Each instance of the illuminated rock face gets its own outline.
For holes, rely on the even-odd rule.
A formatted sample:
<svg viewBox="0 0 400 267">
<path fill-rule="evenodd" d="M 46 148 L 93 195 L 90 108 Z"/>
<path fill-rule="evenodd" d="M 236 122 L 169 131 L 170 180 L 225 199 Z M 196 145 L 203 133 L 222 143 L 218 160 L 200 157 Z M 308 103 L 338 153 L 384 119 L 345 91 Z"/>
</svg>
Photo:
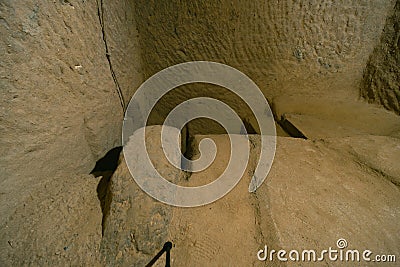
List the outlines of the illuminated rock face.
<svg viewBox="0 0 400 267">
<path fill-rule="evenodd" d="M 358 83 L 361 79 L 363 69 L 372 50 L 379 40 L 387 16 L 393 9 L 394 1 L 332 1 L 328 0 L 318 1 L 314 0 L 298 1 L 293 0 L 277 1 L 244 1 L 240 0 L 228 1 L 223 0 L 213 1 L 170 1 L 163 3 L 155 0 L 149 1 L 140 0 L 135 3 L 142 56 L 144 74 L 148 77 L 158 71 L 173 64 L 194 60 L 207 60 L 225 63 L 239 69 L 251 77 L 261 88 L 268 98 L 284 94 L 335 94 L 339 93 L 354 96 L 358 94 Z"/>
<path fill-rule="evenodd" d="M 224 1 L 169 1 L 164 3 L 140 0 L 135 3 L 140 45 L 143 63 L 143 73 L 146 78 L 171 65 L 183 62 L 197 60 L 206 60 L 224 63 L 234 67 L 248 75 L 259 87 L 271 103 L 277 97 L 288 96 L 315 97 L 326 97 L 338 99 L 353 100 L 359 98 L 359 88 L 363 72 L 369 56 L 379 39 L 387 17 L 393 9 L 394 1 L 317 1 L 313 0 L 301 1 L 288 0 L 282 1 Z M 180 87 L 160 101 L 150 121 L 154 124 L 160 124 L 167 113 L 179 103 L 189 98 L 204 95 L 219 99 L 233 107 L 243 119 L 251 118 L 251 113 L 246 106 L 233 95 L 219 87 L 200 84 Z M 207 128 L 209 134 L 218 134 L 223 132 L 215 125 L 200 120 L 190 124 L 191 132 L 195 133 L 208 134 L 201 129 Z"/>
<path fill-rule="evenodd" d="M 264 266 L 264 262 L 257 260 L 257 252 L 266 245 L 272 250 L 300 251 L 300 262 L 303 249 L 315 250 L 317 258 L 321 258 L 321 252 L 330 248 L 338 250 L 337 241 L 344 238 L 349 246 L 343 248 L 344 253 L 350 249 L 358 249 L 361 258 L 364 250 L 370 250 L 376 254 L 384 252 L 388 255 L 395 254 L 400 241 L 398 220 L 400 215 L 400 194 L 398 190 L 400 171 L 390 159 L 399 157 L 398 149 L 399 141 L 395 138 L 369 135 L 323 140 L 306 140 L 293 138 L 279 137 L 274 163 L 266 180 L 255 193 L 248 193 L 248 185 L 259 155 L 260 139 L 257 134 L 249 137 L 252 144 L 250 162 L 247 170 L 235 188 L 222 198 L 208 205 L 194 208 L 180 208 L 168 206 L 151 198 L 134 182 L 125 162 L 121 163 L 111 179 L 109 204 L 110 209 L 105 222 L 105 231 L 101 246 L 101 254 L 109 265 L 143 266 L 153 258 L 167 240 L 173 241 L 172 262 L 178 266 Z M 155 167 L 163 171 L 165 176 L 182 186 L 199 186 L 211 182 L 223 172 L 229 160 L 229 139 L 227 135 L 196 136 L 193 144 L 196 148 L 203 137 L 212 138 L 215 142 L 218 153 L 212 165 L 207 170 L 192 174 L 187 180 L 167 165 L 165 159 L 155 160 Z M 158 158 L 161 126 L 147 127 L 149 144 L 149 156 Z M 327 253 L 321 261 L 330 262 L 338 266 L 347 266 L 348 262 L 338 260 L 330 261 Z M 273 263 L 266 259 L 271 266 L 282 266 L 275 253 Z M 298 266 L 298 262 L 289 260 L 286 266 Z M 200 156 L 199 151 L 193 150 L 193 157 Z M 361 259 L 365 266 L 374 265 Z"/>
<path fill-rule="evenodd" d="M 120 144 L 123 113 L 115 83 L 110 70 L 110 65 L 106 55 L 105 33 L 109 57 L 124 98 L 127 101 L 141 82 L 139 67 L 139 50 L 136 44 L 136 29 L 133 11 L 130 1 L 104 1 L 102 9 L 99 1 L 13 1 L 8 0 L 0 2 L 0 49 L 1 53 L 0 112 L 0 145 L 2 151 L 0 157 L 0 216 L 0 266 L 25 265 L 59 266 L 64 265 L 96 265 L 101 235 L 101 212 L 96 191 L 98 181 L 89 175 L 97 160 L 104 156 L 107 151 Z M 102 28 L 99 16 L 101 12 L 104 23 Z"/>
<path fill-rule="evenodd" d="M 388 17 L 382 34 L 380 42 L 375 48 L 369 60 L 364 74 L 363 85 L 361 89 L 361 96 L 368 100 L 370 102 L 377 103 L 384 106 L 386 108 L 400 114 L 400 30 L 400 1 L 397 1 L 393 13 Z"/>
<path fill-rule="evenodd" d="M 388 253 L 399 243 L 398 233 L 399 207 L 398 185 L 400 175 L 398 171 L 399 123 L 394 114 L 354 102 L 359 96 L 399 113 L 399 0 L 361 0 L 339 1 L 322 0 L 250 1 L 243 0 L 191 1 L 126 0 L 106 1 L 61 0 L 57 1 L 5 0 L 0 3 L 1 82 L 0 102 L 0 265 L 103 265 L 107 263 L 145 263 L 168 237 L 181 247 L 174 259 L 184 265 L 194 262 L 203 267 L 219 256 L 221 265 L 231 260 L 227 237 L 235 237 L 236 230 L 245 225 L 253 240 L 240 235 L 242 244 L 248 244 L 251 251 L 240 251 L 240 263 L 257 263 L 254 253 L 265 243 L 290 248 L 288 240 L 295 240 L 300 248 L 302 240 L 293 229 L 301 229 L 303 224 L 316 225 L 325 209 L 333 208 L 327 216 L 339 220 L 340 213 L 355 216 L 335 226 L 355 225 L 364 231 L 362 239 L 355 233 L 340 237 L 348 238 L 351 245 L 367 246 L 374 237 L 386 246 L 376 248 Z M 107 180 L 96 190 L 99 180 L 89 175 L 98 160 L 113 148 L 121 145 L 121 130 L 124 108 L 144 79 L 171 65 L 192 60 L 206 60 L 224 63 L 236 68 L 254 80 L 268 99 L 278 120 L 282 115 L 304 132 L 307 141 L 290 138 L 282 129 L 278 129 L 285 138 L 279 138 L 277 155 L 270 179 L 255 197 L 242 190 L 248 182 L 214 206 L 203 209 L 178 211 L 156 204 L 139 190 L 122 163 L 108 186 Z M 177 103 L 196 96 L 206 96 L 220 99 L 237 111 L 253 134 L 257 128 L 248 108 L 232 94 L 222 88 L 210 85 L 182 86 L 163 99 L 152 114 L 150 124 L 158 124 Z M 220 134 L 222 129 L 208 121 L 197 121 L 187 127 L 187 138 L 197 140 L 195 134 Z M 315 242 L 319 233 L 329 234 L 320 246 L 331 245 L 337 235 L 325 228 L 304 228 L 308 241 Z M 184 181 L 190 185 L 200 182 L 223 169 L 219 166 L 196 180 L 196 176 Z M 311 212 L 301 200 L 308 199 L 318 208 Z M 154 237 L 146 228 L 147 222 L 155 222 L 152 226 L 159 235 Z M 221 153 L 227 155 L 225 138 L 220 135 Z M 218 224 L 224 220 L 231 225 L 222 234 Z M 328 187 L 325 200 L 334 204 L 317 202 Z M 207 223 L 192 224 L 201 215 Z M 381 221 L 368 220 L 376 211 Z M 146 216 L 148 209 L 155 217 L 148 220 Z M 342 197 L 349 205 L 343 206 L 338 197 Z M 242 205 L 240 217 L 235 204 Z M 147 209 L 139 211 L 141 200 Z M 354 198 L 348 193 L 352 190 L 358 195 Z M 290 207 L 286 209 L 279 205 L 284 202 Z M 285 223 L 293 218 L 293 227 Z M 196 258 L 188 257 L 193 250 Z"/>
<path fill-rule="evenodd" d="M 52 4 L 12 1 L 5 1 L 2 6 L 4 21 L 1 28 L 3 56 L 2 106 L 1 115 L 5 131 L 1 136 L 2 154 L 0 163 L 4 168 L 4 181 L 18 172 L 20 177 L 54 174 L 61 169 L 67 172 L 89 173 L 96 161 L 112 148 L 120 144 L 120 131 L 123 113 L 120 99 L 126 104 L 141 82 L 158 71 L 173 64 L 193 60 L 210 60 L 228 64 L 241 70 L 257 83 L 270 102 L 277 96 L 292 95 L 332 96 L 341 98 L 358 97 L 358 85 L 369 55 L 379 40 L 387 15 L 393 13 L 394 1 L 344 1 L 340 3 L 329 1 L 295 1 L 289 0 L 277 3 L 269 1 L 211 1 L 182 2 L 136 1 L 101 2 L 61 1 Z M 166 97 L 156 108 L 151 123 L 159 123 L 166 113 L 180 101 L 199 95 L 219 98 L 234 108 L 245 119 L 251 116 L 247 107 L 233 95 L 212 86 L 181 87 Z M 211 132 L 216 126 L 200 122 L 193 132 L 206 133 L 200 130 L 208 127 Z M 116 82 L 110 70 L 110 61 Z M 42 164 L 51 160 L 52 164 Z"/>
<path fill-rule="evenodd" d="M 90 173 L 98 159 L 104 156 L 107 151 L 120 144 L 123 113 L 115 83 L 110 72 L 110 65 L 106 55 L 105 35 L 111 64 L 124 98 L 127 102 L 134 90 L 142 82 L 138 70 L 140 52 L 135 44 L 136 32 L 133 14 L 133 8 L 126 0 L 115 3 L 104 3 L 103 8 L 94 1 L 57 1 L 46 3 L 35 3 L 38 1 L 1 1 L 2 22 L 0 26 L 2 54 L 0 112 L 1 127 L 0 142 L 2 149 L 0 159 L 2 187 L 7 194 L 22 194 L 30 188 L 40 184 L 42 178 L 66 173 L 71 174 Z M 9 202 L 1 200 L 6 210 Z M 105 21 L 101 27 L 100 17 Z M 104 14 L 99 17 L 98 10 Z"/>
</svg>

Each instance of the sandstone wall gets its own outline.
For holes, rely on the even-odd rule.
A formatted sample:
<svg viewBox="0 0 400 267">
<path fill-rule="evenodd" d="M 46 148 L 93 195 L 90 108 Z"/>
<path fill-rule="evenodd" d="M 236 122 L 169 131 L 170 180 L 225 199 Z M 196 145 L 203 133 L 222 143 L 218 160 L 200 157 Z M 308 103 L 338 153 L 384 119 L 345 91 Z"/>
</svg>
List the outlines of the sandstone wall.
<svg viewBox="0 0 400 267">
<path fill-rule="evenodd" d="M 381 104 L 386 108 L 400 114 L 400 1 L 397 1 L 393 13 L 388 17 L 379 43 L 374 50 L 368 62 L 366 69 L 364 73 L 364 77 L 361 88 L 361 96 L 370 102 Z"/>
<path fill-rule="evenodd" d="M 223 0 L 213 1 L 150 1 L 138 0 L 136 4 L 137 19 L 144 65 L 144 71 L 147 77 L 170 65 L 193 60 L 207 60 L 225 63 L 239 69 L 248 75 L 258 84 L 269 99 L 281 94 L 334 95 L 340 94 L 346 97 L 358 97 L 357 83 L 362 79 L 362 71 L 370 54 L 382 31 L 388 11 L 393 9 L 393 0 L 362 1 L 358 0 L 344 1 L 316 0 L 297 1 L 293 0 L 277 1 L 249 1 L 241 0 L 227 1 Z"/>
<path fill-rule="evenodd" d="M 120 144 L 123 113 L 115 81 L 110 70 L 109 59 L 112 64 L 114 75 L 124 99 L 128 99 L 141 81 L 137 34 L 131 1 L 80 1 L 76 0 L 50 1 L 35 1 L 5 0 L 0 2 L 1 67 L 0 114 L 0 144 L 2 151 L 0 156 L 1 212 L 3 219 L 6 215 L 3 210 L 11 211 L 8 205 L 16 205 L 20 197 L 37 185 L 46 177 L 52 177 L 61 174 L 89 173 L 100 158 L 110 149 Z"/>
<path fill-rule="evenodd" d="M 321 0 L 249 1 L 243 0 L 215 1 L 73 0 L 0 0 L 0 148 L 0 266 L 36 264 L 41 265 L 94 265 L 137 260 L 129 255 L 150 256 L 165 239 L 163 227 L 174 216 L 152 207 L 149 197 L 142 195 L 122 165 L 112 179 L 108 197 L 110 207 L 102 212 L 96 193 L 97 180 L 87 174 L 107 151 L 121 143 L 121 126 L 124 108 L 143 79 L 170 65 L 191 60 L 208 60 L 222 62 L 237 68 L 250 76 L 261 88 L 270 101 L 281 95 L 353 98 L 358 97 L 358 86 L 369 55 L 376 46 L 364 78 L 372 83 L 361 91 L 365 97 L 398 111 L 398 106 L 389 103 L 398 103 L 398 83 L 391 75 L 398 72 L 398 12 L 387 21 L 384 33 L 377 47 L 387 15 L 393 13 L 394 0 Z M 321 196 L 335 177 L 337 188 L 331 191 L 331 197 L 344 190 L 342 177 L 355 177 L 356 187 L 361 190 L 359 195 L 382 195 L 370 210 L 357 208 L 363 199 L 357 199 L 346 211 L 364 216 L 377 210 L 384 211 L 385 227 L 394 233 L 398 230 L 395 217 L 385 211 L 395 210 L 398 197 L 395 193 L 398 182 L 396 170 L 379 159 L 397 158 L 387 153 L 373 161 L 360 155 L 355 164 L 347 157 L 328 151 L 324 144 L 289 139 L 283 146 L 283 154 L 278 152 L 275 179 L 281 185 L 285 178 L 289 185 L 297 185 L 285 169 L 301 157 L 299 181 L 308 176 L 328 185 L 298 193 L 299 198 Z M 230 93 L 214 86 L 203 85 L 183 87 L 166 97 L 154 113 L 154 124 L 179 102 L 194 96 L 207 96 L 222 99 L 246 119 L 250 111 Z M 266 202 L 273 210 L 266 210 L 265 214 L 283 214 L 283 218 L 275 217 L 276 233 L 286 233 L 285 214 Z M 389 248 L 395 247 L 399 235 L 384 236 L 380 227 L 371 230 L 368 221 L 364 226 L 382 239 L 387 237 Z M 179 235 L 188 239 L 189 222 L 202 222 L 197 229 L 208 225 L 192 216 L 186 227 L 175 226 Z M 358 143 L 396 146 L 395 139 L 377 141 L 372 139 Z M 146 249 L 141 247 L 153 231 L 163 230 Z M 226 202 L 220 202 L 221 210 L 237 214 Z M 210 130 L 211 124 L 202 122 L 198 129 Z M 150 210 L 155 219 L 149 221 L 143 214 Z M 342 205 L 337 202 L 337 215 L 343 215 Z M 252 202 L 248 202 L 245 211 L 251 211 Z M 248 213 L 244 218 L 252 220 L 254 214 Z M 213 210 L 203 214 L 223 214 Z M 393 94 L 388 90 L 386 84 L 395 89 Z M 344 167 L 337 167 L 331 162 L 341 163 Z M 319 217 L 310 216 L 311 220 L 320 221 Z M 148 221 L 153 222 L 151 229 L 146 226 Z M 304 152 L 304 142 L 310 143 Z M 375 189 L 389 194 L 377 194 Z M 269 196 L 273 190 L 260 195 Z M 245 203 L 238 197 L 236 203 Z M 329 161 L 320 163 L 326 156 Z M 359 162 L 366 162 L 365 169 Z M 253 226 L 246 221 L 243 225 Z M 107 262 L 101 262 L 102 255 Z"/>
</svg>

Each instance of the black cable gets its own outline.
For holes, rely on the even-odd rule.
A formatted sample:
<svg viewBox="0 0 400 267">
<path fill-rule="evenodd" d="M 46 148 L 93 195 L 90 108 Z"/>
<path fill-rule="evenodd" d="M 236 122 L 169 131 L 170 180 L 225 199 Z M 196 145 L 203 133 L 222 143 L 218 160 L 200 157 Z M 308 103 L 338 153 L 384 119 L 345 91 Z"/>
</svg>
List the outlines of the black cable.
<svg viewBox="0 0 400 267">
<path fill-rule="evenodd" d="M 170 251 L 172 248 L 172 243 L 168 241 L 168 242 L 165 243 L 163 247 L 157 254 L 146 266 L 146 267 L 150 267 L 153 266 L 156 261 L 161 257 L 164 252 L 166 252 L 166 263 L 165 267 L 170 267 Z"/>
</svg>

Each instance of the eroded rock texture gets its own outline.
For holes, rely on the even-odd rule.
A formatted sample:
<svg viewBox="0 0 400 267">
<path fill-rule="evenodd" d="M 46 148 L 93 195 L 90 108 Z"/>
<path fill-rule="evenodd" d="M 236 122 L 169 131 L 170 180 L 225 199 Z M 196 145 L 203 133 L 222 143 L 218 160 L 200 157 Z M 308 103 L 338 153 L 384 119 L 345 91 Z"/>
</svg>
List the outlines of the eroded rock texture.
<svg viewBox="0 0 400 267">
<path fill-rule="evenodd" d="M 336 238 L 347 238 L 352 247 L 373 249 L 377 253 L 396 253 L 399 246 L 399 167 L 399 120 L 394 113 L 355 101 L 359 96 L 359 84 L 363 79 L 362 97 L 399 113 L 399 0 L 377 0 L 232 1 L 84 0 L 1 0 L 0 5 L 0 148 L 0 266 L 7 266 L 72 266 L 142 265 L 148 262 L 168 239 L 174 243 L 172 261 L 178 266 L 246 265 L 261 264 L 255 254 L 264 244 L 287 249 L 309 247 L 320 249 L 335 245 Z M 143 79 L 170 65 L 193 60 L 210 60 L 228 64 L 242 71 L 255 81 L 272 105 L 278 120 L 284 116 L 301 130 L 309 140 L 279 137 L 276 157 L 269 177 L 256 194 L 248 194 L 247 187 L 255 164 L 253 158 L 241 182 L 224 198 L 207 206 L 191 209 L 174 208 L 157 202 L 142 191 L 133 180 L 122 158 L 119 166 L 108 187 L 89 175 L 96 162 L 111 149 L 121 145 L 121 130 L 124 108 Z M 168 167 L 156 140 L 149 141 L 162 172 L 168 172 L 172 180 L 188 186 L 203 184 L 222 172 L 229 155 L 229 142 L 216 126 L 205 120 L 188 126 L 185 130 L 196 148 L 203 134 L 215 138 L 221 156 L 208 171 L 181 178 L 182 173 Z M 205 84 L 180 87 L 161 101 L 153 113 L 149 124 L 159 124 L 165 115 L 180 102 L 196 96 L 206 96 L 222 100 L 236 111 L 250 128 L 254 127 L 249 108 L 228 90 Z M 258 149 L 257 137 L 251 137 L 252 149 Z M 149 131 L 157 135 L 160 128 L 156 126 Z"/>
<path fill-rule="evenodd" d="M 140 161 L 132 155 L 136 154 L 130 151 L 137 149 L 134 143 L 128 142 L 124 149 L 124 156 L 121 156 L 120 163 L 110 182 L 109 189 L 107 194 L 106 205 L 103 224 L 104 233 L 101 245 L 101 255 L 107 265 L 114 266 L 145 266 L 157 253 L 168 239 L 169 225 L 172 219 L 173 207 L 155 200 L 144 192 L 134 180 L 125 160 L 130 161 L 132 165 L 140 166 Z M 148 154 L 153 163 L 155 168 L 165 177 L 174 183 L 178 183 L 183 176 L 182 172 L 170 165 L 163 153 L 160 137 L 162 126 L 151 126 L 146 128 L 146 141 Z"/>
<path fill-rule="evenodd" d="M 242 71 L 251 77 L 261 88 L 267 97 L 271 98 L 280 94 L 298 93 L 311 94 L 321 93 L 326 94 L 340 92 L 347 95 L 357 95 L 357 80 L 361 79 L 363 68 L 382 31 L 387 14 L 392 10 L 394 1 L 317 1 L 313 0 L 301 1 L 247 1 L 241 0 L 227 1 L 223 0 L 213 1 L 146 1 L 140 0 L 135 4 L 136 8 L 141 48 L 143 52 L 144 72 L 147 77 L 164 68 L 177 63 L 194 60 L 207 60 L 225 63 Z"/>
<path fill-rule="evenodd" d="M 2 154 L 0 158 L 2 197 L 1 213 L 3 218 L 7 218 L 4 207 L 9 205 L 9 196 L 13 194 L 24 195 L 28 188 L 40 183 L 43 177 L 55 176 L 64 173 L 89 173 L 94 166 L 96 161 L 112 148 L 120 144 L 123 113 L 116 85 L 110 70 L 110 65 L 106 55 L 106 40 L 108 48 L 108 54 L 124 98 L 129 99 L 140 80 L 137 71 L 139 62 L 136 41 L 136 30 L 132 12 L 133 7 L 128 1 L 108 2 L 103 4 L 99 1 L 7 1 L 0 2 L 1 12 L 1 23 L 0 27 L 2 63 L 1 74 L 1 110 L 0 114 L 1 126 L 0 144 L 2 148 Z"/>
<path fill-rule="evenodd" d="M 364 78 L 361 90 L 361 96 L 368 100 L 370 102 L 378 103 L 388 109 L 400 114 L 400 1 L 397 1 L 392 14 L 388 17 L 383 31 L 379 45 L 375 48 L 369 60 L 364 74 Z"/>
<path fill-rule="evenodd" d="M 227 64 L 243 72 L 255 81 L 270 102 L 276 97 L 285 95 L 310 96 L 326 96 L 352 100 L 358 98 L 358 86 L 362 78 L 362 72 L 369 56 L 378 41 L 388 13 L 392 10 L 394 1 L 317 1 L 313 0 L 301 1 L 247 1 L 243 0 L 225 1 L 146 1 L 140 0 L 135 3 L 143 63 L 143 72 L 146 78 L 163 69 L 172 65 L 187 61 L 202 60 L 214 61 Z M 167 113 L 179 103 L 195 96 L 207 96 L 222 100 L 236 110 L 243 119 L 251 118 L 249 109 L 238 97 L 223 88 L 207 84 L 203 85 L 182 86 L 161 100 L 150 120 L 152 124 L 160 124 Z M 224 131 L 209 122 L 199 121 L 190 124 L 192 133 L 209 134 L 219 134 Z M 209 132 L 202 131 L 205 127 Z"/>
<path fill-rule="evenodd" d="M 0 0 L 0 51 L 1 55 L 0 84 L 0 146 L 2 150 L 0 157 L 0 188 L 1 266 L 18 266 L 31 264 L 52 266 L 57 265 L 91 265 L 96 261 L 99 242 L 101 238 L 101 211 L 96 192 L 97 181 L 92 177 L 90 182 L 83 179 L 82 174 L 88 175 L 95 165 L 96 161 L 112 148 L 120 144 L 123 113 L 116 84 L 116 79 L 126 102 L 140 82 L 136 26 L 130 1 L 32 1 Z M 110 70 L 111 62 L 114 74 Z M 90 212 L 95 206 L 96 212 Z M 55 204 L 49 200 L 54 199 Z"/>
<path fill-rule="evenodd" d="M 12 213 L 7 217 L 2 217 L 0 224 L 0 266 L 27 266 L 31 265 L 46 266 L 64 266 L 68 265 L 79 266 L 97 266 L 100 262 L 100 245 L 102 234 L 101 222 L 102 214 L 96 193 L 97 181 L 90 175 L 66 175 L 42 179 L 40 185 L 30 189 L 30 194 L 26 198 L 21 200 L 21 195 L 16 195 L 8 201 L 18 203 L 16 208 L 7 212 L 7 214 Z"/>
</svg>

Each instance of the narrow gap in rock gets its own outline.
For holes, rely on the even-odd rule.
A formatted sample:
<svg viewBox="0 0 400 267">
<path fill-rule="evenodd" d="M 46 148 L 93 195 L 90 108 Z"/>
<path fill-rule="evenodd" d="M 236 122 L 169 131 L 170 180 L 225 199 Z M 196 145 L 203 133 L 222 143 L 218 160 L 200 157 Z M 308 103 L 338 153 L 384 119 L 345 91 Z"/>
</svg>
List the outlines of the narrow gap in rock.
<svg viewBox="0 0 400 267">
<path fill-rule="evenodd" d="M 182 129 L 181 134 L 181 150 L 182 154 L 186 159 L 191 160 L 193 156 L 193 141 L 194 137 L 190 135 L 189 128 L 187 125 Z M 186 174 L 184 176 L 186 180 L 190 178 L 191 174 L 191 172 L 187 171 L 182 171 Z M 186 166 L 183 165 L 183 161 L 181 161 L 181 169 L 185 169 Z"/>
<path fill-rule="evenodd" d="M 276 106 L 274 102 L 270 102 L 272 103 L 269 103 L 276 125 L 277 130 L 276 135 L 279 136 L 297 138 L 301 138 L 306 139 L 308 138 L 304 136 L 304 134 L 299 131 L 293 124 L 286 120 L 285 116 L 283 115 L 282 114 L 280 118 L 278 114 L 277 115 L 277 110 Z M 279 131 L 281 131 L 281 134 L 279 134 Z"/>
<path fill-rule="evenodd" d="M 253 134 L 252 135 L 256 134 L 260 134 L 258 133 L 257 132 L 252 125 L 248 120 L 243 120 L 243 123 L 246 129 L 248 135 L 249 134 Z"/>
<path fill-rule="evenodd" d="M 284 131 L 292 137 L 297 138 L 308 139 L 301 131 L 288 120 L 286 119 L 285 115 L 282 115 L 280 120 L 277 121 L 278 123 Z"/>
<path fill-rule="evenodd" d="M 125 112 L 125 101 L 123 96 L 122 91 L 115 73 L 111 60 L 111 54 L 110 54 L 107 40 L 106 36 L 104 20 L 104 9 L 103 0 L 96 0 L 97 4 L 98 14 L 102 35 L 103 40 L 105 49 L 105 53 L 108 63 L 111 75 L 113 79 L 120 102 L 123 112 Z"/>
<path fill-rule="evenodd" d="M 191 133 L 189 129 L 190 128 L 187 124 L 181 131 L 181 152 L 183 156 L 184 157 L 189 160 L 194 160 L 194 156 L 196 149 L 194 141 L 195 137 L 193 133 Z M 248 120 L 243 120 L 243 123 L 246 129 L 248 135 L 250 135 L 259 134 Z M 189 179 L 192 173 L 189 171 L 184 171 L 185 175 L 184 174 L 185 179 Z M 185 169 L 189 166 L 184 166 L 185 162 L 181 161 L 181 169 Z M 207 132 L 202 134 L 207 135 Z"/>
<path fill-rule="evenodd" d="M 97 161 L 95 166 L 93 170 L 89 173 L 97 177 L 101 177 L 97 187 L 97 195 L 100 202 L 102 212 L 103 216 L 102 223 L 102 234 L 104 231 L 104 219 L 108 212 L 108 207 L 106 199 L 109 186 L 110 180 L 118 165 L 120 154 L 122 150 L 122 145 L 114 148 L 107 152 L 105 156 Z"/>
</svg>

